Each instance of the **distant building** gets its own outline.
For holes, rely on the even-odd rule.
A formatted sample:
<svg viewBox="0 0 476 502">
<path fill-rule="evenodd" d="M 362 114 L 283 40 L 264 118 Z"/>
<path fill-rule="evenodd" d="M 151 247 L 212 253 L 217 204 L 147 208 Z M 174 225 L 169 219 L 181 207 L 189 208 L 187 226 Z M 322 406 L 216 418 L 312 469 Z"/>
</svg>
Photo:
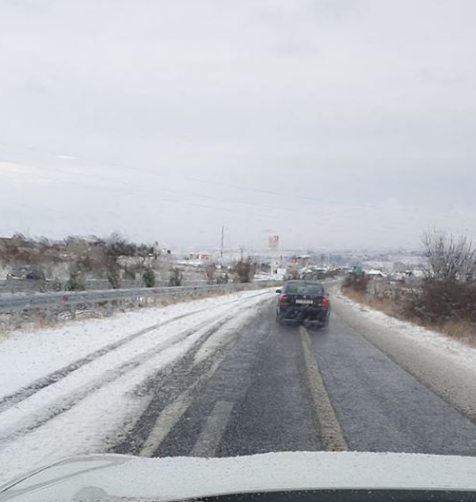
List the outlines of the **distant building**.
<svg viewBox="0 0 476 502">
<path fill-rule="evenodd" d="M 189 260 L 195 262 L 206 263 L 211 261 L 211 254 L 206 252 L 190 252 L 188 258 Z"/>
<path fill-rule="evenodd" d="M 309 266 L 311 261 L 311 257 L 308 255 L 295 255 L 291 257 L 291 263 L 300 267 L 307 267 Z"/>
<path fill-rule="evenodd" d="M 368 277 L 375 278 L 382 278 L 386 277 L 386 274 L 380 270 L 375 269 L 371 269 L 365 272 Z"/>
</svg>

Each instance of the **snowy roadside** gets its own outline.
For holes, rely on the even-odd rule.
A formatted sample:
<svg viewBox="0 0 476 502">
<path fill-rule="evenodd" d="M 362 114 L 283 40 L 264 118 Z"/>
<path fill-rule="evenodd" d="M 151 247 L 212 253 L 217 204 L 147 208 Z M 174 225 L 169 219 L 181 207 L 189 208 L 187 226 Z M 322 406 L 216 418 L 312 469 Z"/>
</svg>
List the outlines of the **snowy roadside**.
<svg viewBox="0 0 476 502">
<path fill-rule="evenodd" d="M 11 334 L 8 338 L 0 339 L 0 398 L 44 375 L 60 369 L 76 360 L 113 343 L 120 341 L 126 336 L 144 329 L 162 324 L 178 317 L 183 317 L 177 321 L 176 326 L 183 328 L 197 323 L 199 319 L 195 316 L 191 321 L 186 316 L 197 313 L 207 318 L 206 312 L 219 307 L 232 308 L 233 302 L 266 294 L 267 290 L 241 292 L 224 296 L 196 300 L 174 304 L 166 307 L 152 308 L 117 314 L 112 317 L 82 320 L 54 327 L 34 330 L 21 330 Z"/>
<path fill-rule="evenodd" d="M 54 326 L 58 323 L 73 322 L 79 319 L 86 319 L 106 317 L 119 313 L 136 309 L 164 307 L 169 305 L 207 298 L 214 298 L 239 292 L 256 291 L 267 287 L 257 282 L 248 284 L 212 285 L 191 289 L 187 286 L 173 290 L 173 288 L 163 288 L 164 290 L 153 288 L 146 288 L 115 290 L 89 290 L 64 294 L 64 292 L 50 292 L 53 296 L 39 292 L 7 294 L 3 296 L 0 291 L 0 322 L 0 338 L 7 338 L 19 330 L 26 331 L 34 331 Z M 34 300 L 35 306 L 31 306 L 30 299 Z"/>
<path fill-rule="evenodd" d="M 347 298 L 336 287 L 331 291 L 332 297 L 333 312 L 360 334 L 423 383 L 434 390 L 437 394 L 457 408 L 472 420 L 476 422 L 476 349 L 438 332 L 423 328 L 410 322 L 399 320 Z"/>
<path fill-rule="evenodd" d="M 174 364 L 193 347 L 199 347 L 196 363 L 212 358 L 239 332 L 239 328 L 258 312 L 262 304 L 274 296 L 269 290 L 241 292 L 221 297 L 203 299 L 161 308 L 130 312 L 106 319 L 87 320 L 48 330 L 18 333 L 0 343 L 0 376 L 2 383 L 0 391 L 0 484 L 18 475 L 46 464 L 76 455 L 105 452 L 119 440 L 139 417 L 150 401 L 151 396 L 141 390 L 142 386 L 159 371 Z"/>
<path fill-rule="evenodd" d="M 467 367 L 476 370 L 476 349 L 464 343 L 454 339 L 443 333 L 437 331 L 424 328 L 408 321 L 399 320 L 380 311 L 363 304 L 356 302 L 339 292 L 333 293 L 339 301 L 347 304 L 353 311 L 362 314 L 367 318 L 388 328 L 398 330 L 400 336 L 406 337 L 425 348 L 432 347 L 445 353 Z"/>
</svg>

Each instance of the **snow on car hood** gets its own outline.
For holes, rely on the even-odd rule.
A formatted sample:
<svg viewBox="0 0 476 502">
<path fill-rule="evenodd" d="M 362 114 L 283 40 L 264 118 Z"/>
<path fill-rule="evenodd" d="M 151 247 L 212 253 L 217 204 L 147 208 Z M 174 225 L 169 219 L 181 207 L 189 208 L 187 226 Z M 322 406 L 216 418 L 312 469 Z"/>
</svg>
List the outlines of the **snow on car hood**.
<svg viewBox="0 0 476 502">
<path fill-rule="evenodd" d="M 154 500 L 171 501 L 190 498 L 238 493 L 302 490 L 339 489 L 392 489 L 476 491 L 476 458 L 470 457 L 442 456 L 392 453 L 322 452 L 285 452 L 228 458 L 199 458 L 183 457 L 161 458 L 143 458 L 110 454 L 85 456 L 63 461 L 29 475 L 20 480 L 0 488 L 0 501 L 35 502 L 51 502 L 81 500 L 113 500 L 120 497 L 135 499 L 154 498 Z"/>
</svg>

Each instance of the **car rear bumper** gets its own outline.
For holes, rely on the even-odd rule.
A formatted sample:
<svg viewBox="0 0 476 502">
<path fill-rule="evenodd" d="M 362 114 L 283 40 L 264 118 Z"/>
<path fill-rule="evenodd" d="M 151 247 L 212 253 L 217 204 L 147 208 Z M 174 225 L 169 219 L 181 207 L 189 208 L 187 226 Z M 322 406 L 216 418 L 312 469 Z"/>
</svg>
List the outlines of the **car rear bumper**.
<svg viewBox="0 0 476 502">
<path fill-rule="evenodd" d="M 283 321 L 293 321 L 298 322 L 307 321 L 324 323 L 327 322 L 329 314 L 329 309 L 325 309 L 312 307 L 302 306 L 287 306 L 285 307 L 279 307 L 277 314 L 279 319 Z"/>
</svg>

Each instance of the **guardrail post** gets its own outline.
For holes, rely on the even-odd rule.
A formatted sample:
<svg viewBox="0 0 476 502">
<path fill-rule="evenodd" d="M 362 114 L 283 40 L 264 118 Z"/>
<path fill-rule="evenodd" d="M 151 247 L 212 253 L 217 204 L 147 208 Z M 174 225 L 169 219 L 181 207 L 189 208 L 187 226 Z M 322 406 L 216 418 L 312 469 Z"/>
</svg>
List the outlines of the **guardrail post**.
<svg viewBox="0 0 476 502">
<path fill-rule="evenodd" d="M 17 328 L 21 326 L 21 320 L 23 312 L 23 309 L 21 309 L 16 311 L 15 319 L 15 323 L 14 324 L 15 328 Z"/>
</svg>

